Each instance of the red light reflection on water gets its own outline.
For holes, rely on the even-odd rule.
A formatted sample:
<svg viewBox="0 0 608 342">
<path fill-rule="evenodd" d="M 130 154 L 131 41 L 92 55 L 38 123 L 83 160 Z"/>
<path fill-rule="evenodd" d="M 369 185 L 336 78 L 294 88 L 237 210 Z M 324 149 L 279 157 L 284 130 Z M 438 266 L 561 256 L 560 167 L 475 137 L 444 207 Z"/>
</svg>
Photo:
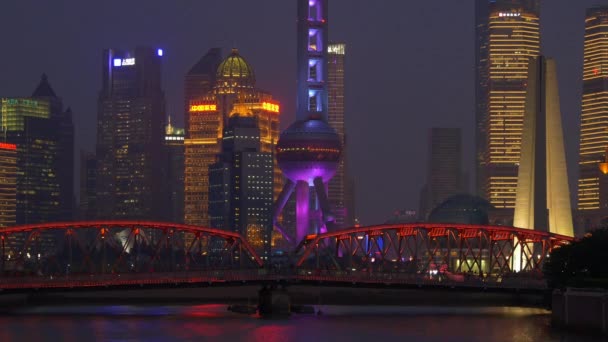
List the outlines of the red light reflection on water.
<svg viewBox="0 0 608 342">
<path fill-rule="evenodd" d="M 191 306 L 184 308 L 183 315 L 187 317 L 206 318 L 218 318 L 225 317 L 227 313 L 227 306 L 222 304 L 207 304 L 203 305 L 199 305 Z"/>
<path fill-rule="evenodd" d="M 289 334 L 290 330 L 290 327 L 286 325 L 285 326 L 274 324 L 259 326 L 251 331 L 251 341 L 277 342 L 282 341 L 288 341 L 290 336 Z"/>
</svg>

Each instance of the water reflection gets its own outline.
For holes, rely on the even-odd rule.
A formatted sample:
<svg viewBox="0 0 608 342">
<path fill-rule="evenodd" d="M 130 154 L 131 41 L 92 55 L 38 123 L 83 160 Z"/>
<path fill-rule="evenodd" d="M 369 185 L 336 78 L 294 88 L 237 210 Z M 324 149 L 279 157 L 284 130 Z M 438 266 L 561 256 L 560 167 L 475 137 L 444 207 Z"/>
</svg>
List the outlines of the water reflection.
<svg viewBox="0 0 608 342">
<path fill-rule="evenodd" d="M 324 313 L 320 316 L 295 316 L 288 320 L 270 321 L 228 312 L 225 305 L 198 305 L 194 306 L 81 306 L 25 308 L 15 311 L 10 315 L 0 316 L 0 341 L 45 341 L 79 341 L 84 340 L 113 341 L 136 340 L 153 341 L 211 339 L 273 342 L 278 341 L 366 340 L 391 339 L 419 341 L 600 341 L 603 339 L 568 335 L 550 329 L 548 312 L 540 309 L 497 307 L 493 308 L 441 307 L 390 307 L 326 306 L 317 307 Z"/>
</svg>

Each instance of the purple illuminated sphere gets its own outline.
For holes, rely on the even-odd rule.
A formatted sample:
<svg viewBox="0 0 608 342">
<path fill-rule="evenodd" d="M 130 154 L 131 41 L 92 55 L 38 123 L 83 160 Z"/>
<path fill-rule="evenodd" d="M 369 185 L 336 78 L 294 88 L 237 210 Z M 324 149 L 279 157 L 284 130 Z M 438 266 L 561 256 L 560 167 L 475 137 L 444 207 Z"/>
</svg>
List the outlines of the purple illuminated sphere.
<svg viewBox="0 0 608 342">
<path fill-rule="evenodd" d="M 304 181 L 312 185 L 315 178 L 322 177 L 324 183 L 328 182 L 335 174 L 339 165 L 340 157 L 342 146 L 339 136 L 334 129 L 325 122 L 315 118 L 301 121 L 297 121 L 281 133 L 277 146 L 277 159 L 279 166 L 285 175 L 287 177 L 294 182 L 300 181 Z"/>
</svg>

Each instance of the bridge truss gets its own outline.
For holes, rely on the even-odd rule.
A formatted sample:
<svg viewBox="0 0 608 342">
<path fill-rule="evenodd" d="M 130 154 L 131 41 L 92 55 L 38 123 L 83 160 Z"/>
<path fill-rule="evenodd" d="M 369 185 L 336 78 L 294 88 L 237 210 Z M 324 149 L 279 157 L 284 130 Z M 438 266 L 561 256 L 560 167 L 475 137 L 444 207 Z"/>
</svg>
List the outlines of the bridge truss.
<svg viewBox="0 0 608 342">
<path fill-rule="evenodd" d="M 462 274 L 500 277 L 517 272 L 521 274 L 540 274 L 543 264 L 553 249 L 570 242 L 572 238 L 544 232 L 500 226 L 488 226 L 445 224 L 417 224 L 384 225 L 354 228 L 325 234 L 308 236 L 297 248 L 297 268 L 303 270 L 312 270 L 316 272 L 347 273 L 355 272 L 405 274 L 423 274 L 431 276 Z"/>
<path fill-rule="evenodd" d="M 273 265 L 265 265 L 250 244 L 238 233 L 208 228 L 168 223 L 128 221 L 95 221 L 30 225 L 0 229 L 0 290 L 20 289 L 163 285 L 173 285 L 189 283 L 296 281 L 351 283 L 458 286 L 484 287 L 544 288 L 546 284 L 542 278 L 542 266 L 552 250 L 570 242 L 572 238 L 548 233 L 509 227 L 441 224 L 406 224 L 359 227 L 318 235 L 310 235 L 301 242 L 292 255 L 291 266 L 278 269 Z M 509 284 L 509 278 L 518 280 Z"/>
<path fill-rule="evenodd" d="M 169 223 L 125 221 L 95 221 L 30 225 L 8 228 L 0 231 L 0 273 L 4 278 L 35 277 L 47 279 L 94 275 L 135 274 L 173 273 L 182 272 L 254 269 L 262 267 L 263 263 L 249 244 L 237 233 L 214 229 Z"/>
</svg>

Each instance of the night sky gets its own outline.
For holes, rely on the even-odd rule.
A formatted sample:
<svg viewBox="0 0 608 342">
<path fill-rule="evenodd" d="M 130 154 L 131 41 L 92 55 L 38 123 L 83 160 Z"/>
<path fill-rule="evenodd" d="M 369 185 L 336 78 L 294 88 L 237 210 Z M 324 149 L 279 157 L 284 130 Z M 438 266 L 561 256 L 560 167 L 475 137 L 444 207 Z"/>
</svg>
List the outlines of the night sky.
<svg viewBox="0 0 608 342">
<path fill-rule="evenodd" d="M 294 119 L 296 75 L 296 9 L 295 0 L 110 0 L 99 1 L 67 0 L 3 0 L 0 9 L 0 29 L 2 40 L 0 59 L 0 96 L 29 96 L 45 71 L 56 92 L 74 111 L 78 149 L 93 150 L 95 141 L 96 101 L 101 82 L 101 50 L 108 47 L 131 48 L 137 45 L 149 45 L 165 49 L 164 84 L 168 104 L 167 112 L 183 123 L 183 77 L 192 65 L 211 47 L 223 47 L 226 54 L 234 45 L 255 68 L 259 88 L 270 91 L 283 105 L 282 128 Z M 425 182 L 427 133 L 430 126 L 463 128 L 466 170 L 473 176 L 474 125 L 474 0 L 330 0 L 330 40 L 347 42 L 347 137 L 352 175 L 356 179 L 358 214 L 364 224 L 384 222 L 395 209 L 417 209 L 420 186 Z M 571 186 L 575 190 L 581 88 L 585 8 L 602 0 L 544 0 L 542 9 L 543 53 L 557 59 Z"/>
</svg>

